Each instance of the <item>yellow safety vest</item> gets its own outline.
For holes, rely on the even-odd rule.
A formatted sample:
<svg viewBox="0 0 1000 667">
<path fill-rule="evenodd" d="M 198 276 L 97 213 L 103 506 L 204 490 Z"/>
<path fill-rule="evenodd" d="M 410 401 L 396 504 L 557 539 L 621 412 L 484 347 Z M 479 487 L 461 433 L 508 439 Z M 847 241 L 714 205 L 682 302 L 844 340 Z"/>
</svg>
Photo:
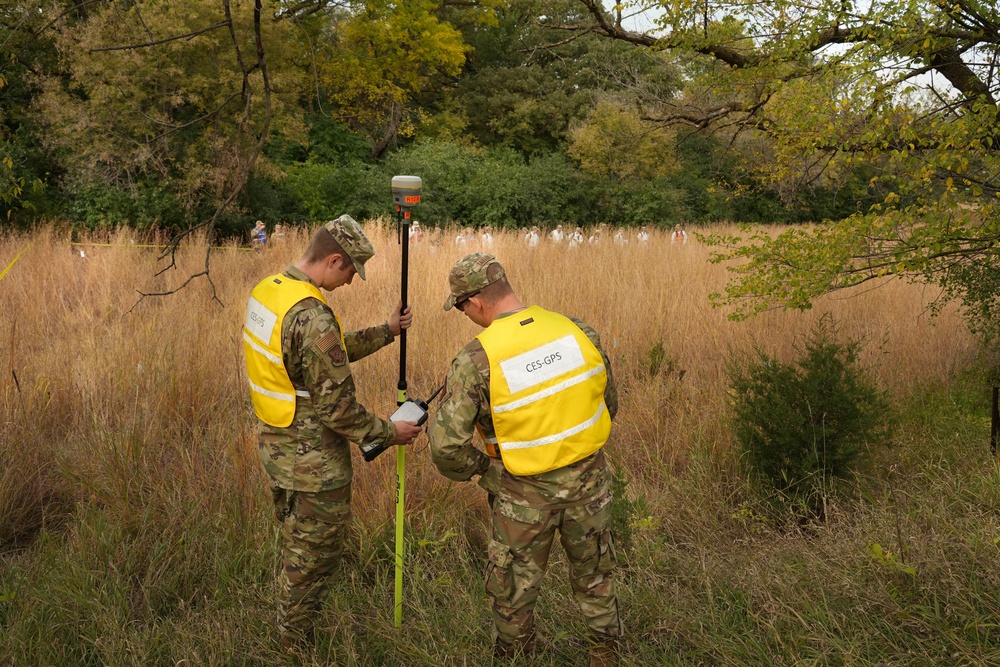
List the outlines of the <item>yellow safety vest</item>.
<svg viewBox="0 0 1000 667">
<path fill-rule="evenodd" d="M 282 326 L 285 315 L 296 304 L 306 298 L 312 297 L 326 303 L 320 289 L 310 283 L 278 274 L 266 278 L 255 287 L 248 302 L 243 335 L 245 359 L 254 409 L 258 418 L 269 425 L 282 428 L 290 425 L 294 419 L 297 397 L 310 398 L 308 391 L 295 389 L 284 365 L 282 349 Z M 345 352 L 343 330 L 337 319 Z"/>
<path fill-rule="evenodd" d="M 568 317 L 533 306 L 509 316 L 496 320 L 477 337 L 483 346 L 490 363 L 490 393 L 491 411 L 497 442 L 505 468 L 514 475 L 535 475 L 563 467 L 591 455 L 604 445 L 610 433 L 611 420 L 604 401 L 607 374 L 600 352 L 579 327 Z"/>
</svg>

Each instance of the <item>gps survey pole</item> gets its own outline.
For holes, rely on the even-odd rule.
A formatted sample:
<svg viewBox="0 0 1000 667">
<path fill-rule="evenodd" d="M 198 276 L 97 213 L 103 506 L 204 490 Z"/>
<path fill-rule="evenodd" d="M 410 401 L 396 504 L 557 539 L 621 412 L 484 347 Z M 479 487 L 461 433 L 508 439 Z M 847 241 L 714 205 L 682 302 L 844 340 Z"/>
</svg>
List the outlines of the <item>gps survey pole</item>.
<svg viewBox="0 0 1000 667">
<path fill-rule="evenodd" d="M 402 247 L 401 288 L 402 309 L 407 307 L 409 234 L 411 222 L 411 209 L 419 204 L 422 186 L 420 177 L 401 175 L 393 177 L 391 183 L 393 200 L 399 217 L 399 237 Z M 406 329 L 400 333 L 400 357 L 397 404 L 402 405 L 407 399 L 406 367 Z"/>
<path fill-rule="evenodd" d="M 407 308 L 409 236 L 411 220 L 411 211 L 420 201 L 422 182 L 417 176 L 399 175 L 392 178 L 391 186 L 393 199 L 399 218 L 399 237 L 402 248 L 401 287 L 401 301 L 403 311 Z M 404 554 L 404 493 L 405 447 L 399 445 L 396 449 L 397 479 L 395 540 L 395 580 L 394 619 L 395 627 L 402 627 L 402 606 Z M 406 362 L 406 349 L 407 333 L 404 328 L 400 334 L 400 354 L 397 404 L 401 406 L 407 401 Z"/>
</svg>

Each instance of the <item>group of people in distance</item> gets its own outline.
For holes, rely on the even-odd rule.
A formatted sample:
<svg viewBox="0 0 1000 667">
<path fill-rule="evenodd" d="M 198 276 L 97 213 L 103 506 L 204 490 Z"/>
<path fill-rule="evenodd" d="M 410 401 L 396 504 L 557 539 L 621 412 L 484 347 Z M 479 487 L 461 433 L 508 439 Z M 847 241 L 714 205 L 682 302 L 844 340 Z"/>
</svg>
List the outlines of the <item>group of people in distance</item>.
<svg viewBox="0 0 1000 667">
<path fill-rule="evenodd" d="M 470 247 L 478 242 L 480 246 L 485 249 L 492 249 L 493 245 L 493 239 L 492 228 L 488 226 L 482 228 L 479 234 L 478 238 L 471 227 L 467 227 L 459 231 L 454 240 L 454 245 L 462 247 Z"/>
<path fill-rule="evenodd" d="M 534 611 L 556 534 L 567 556 L 572 591 L 586 624 L 590 667 L 617 665 L 618 641 L 623 632 L 616 589 L 617 560 L 611 527 L 612 474 L 603 450 L 620 404 L 611 363 L 597 332 L 584 321 L 522 302 L 495 255 L 475 251 L 460 258 L 440 280 L 445 308 L 483 329 L 457 353 L 447 370 L 444 395 L 427 424 L 431 461 L 441 474 L 455 482 L 477 481 L 490 510 L 491 538 L 486 549 L 485 588 L 493 603 L 493 655 L 502 660 L 531 657 L 536 647 Z M 280 536 L 278 617 L 282 651 L 300 655 L 314 646 L 315 622 L 331 580 L 336 578 L 351 522 L 352 443 L 366 452 L 394 445 L 411 445 L 423 431 L 416 421 L 381 419 L 358 402 L 352 365 L 391 343 L 415 322 L 413 310 L 393 298 L 384 324 L 358 330 L 346 329 L 322 293 L 349 286 L 355 276 L 366 279 L 366 263 L 376 252 L 358 222 L 346 214 L 316 229 L 301 257 L 281 273 L 263 278 L 250 293 L 242 336 L 249 392 L 258 428 L 258 456 L 268 477 Z"/>
<path fill-rule="evenodd" d="M 607 224 L 597 225 L 588 236 L 581 227 L 576 227 L 570 232 L 564 231 L 562 223 L 558 225 L 544 236 L 550 244 L 559 245 L 565 244 L 567 248 L 576 248 L 585 245 L 596 246 L 609 236 L 614 244 L 618 246 L 628 245 L 632 240 L 629 230 L 623 227 L 616 228 L 613 234 L 609 233 Z M 479 230 L 478 235 L 471 226 L 459 229 L 452 241 L 453 246 L 469 249 L 477 246 L 484 250 L 492 250 L 494 244 L 493 229 L 488 226 Z M 537 248 L 543 239 L 543 234 L 537 225 L 523 230 L 522 239 L 526 247 L 530 250 Z M 411 244 L 422 244 L 428 237 L 419 222 L 415 221 L 410 225 L 409 238 Z M 670 245 L 686 245 L 688 236 L 682 224 L 676 224 L 670 235 Z M 650 234 L 646 225 L 641 225 L 634 237 L 634 241 L 641 245 L 650 242 Z M 430 245 L 435 249 L 441 242 L 440 231 L 435 229 L 430 236 Z"/>
<path fill-rule="evenodd" d="M 563 224 L 558 224 L 545 237 L 552 245 L 561 245 L 565 243 L 567 248 L 576 248 L 584 245 L 599 246 L 609 235 L 608 226 L 600 223 L 588 236 L 581 227 L 575 227 L 572 232 L 564 232 Z M 459 230 L 452 242 L 454 246 L 469 249 L 476 247 L 488 251 L 492 250 L 494 245 L 493 231 L 491 227 L 487 226 L 480 229 L 478 235 L 471 226 Z M 427 234 L 419 221 L 414 221 L 409 227 L 409 240 L 412 245 L 417 245 L 429 240 L 433 250 L 442 243 L 441 230 L 432 228 L 431 234 Z M 251 233 L 251 247 L 259 250 L 266 246 L 269 241 L 265 223 L 259 219 Z M 537 248 L 544 236 L 537 225 L 523 230 L 522 239 L 526 247 L 530 250 Z M 629 230 L 624 227 L 617 227 L 611 235 L 612 242 L 618 246 L 628 245 L 632 240 Z M 683 225 L 676 224 L 670 234 L 670 245 L 686 245 L 688 237 Z M 649 243 L 650 235 L 646 225 L 641 225 L 633 240 L 640 245 Z M 271 237 L 274 242 L 283 239 L 285 235 L 284 226 L 276 223 Z"/>
<path fill-rule="evenodd" d="M 595 228 L 589 236 L 585 236 L 583 229 L 578 227 L 568 234 L 563 231 L 563 225 L 559 224 L 547 234 L 550 242 L 555 245 L 560 245 L 565 242 L 569 248 L 579 247 L 585 243 L 592 246 L 600 245 L 603 239 L 609 235 L 607 224 L 602 224 Z M 523 236 L 524 243 L 530 250 L 538 247 L 540 236 L 539 227 L 535 226 L 526 231 Z M 683 245 L 687 243 L 687 234 L 682 225 L 677 224 L 671 234 L 670 239 L 671 245 Z M 612 236 L 612 240 L 615 245 L 621 246 L 630 244 L 629 230 L 623 227 L 618 227 Z M 650 235 L 646 225 L 641 225 L 634 237 L 635 241 L 640 244 L 649 243 Z"/>
<path fill-rule="evenodd" d="M 257 220 L 254 228 L 251 232 L 251 237 L 250 241 L 253 248 L 259 250 L 265 247 L 268 242 L 268 237 L 265 223 L 261 220 Z M 279 223 L 274 226 L 272 237 L 272 241 L 279 242 L 283 240 L 285 236 L 284 226 Z"/>
</svg>

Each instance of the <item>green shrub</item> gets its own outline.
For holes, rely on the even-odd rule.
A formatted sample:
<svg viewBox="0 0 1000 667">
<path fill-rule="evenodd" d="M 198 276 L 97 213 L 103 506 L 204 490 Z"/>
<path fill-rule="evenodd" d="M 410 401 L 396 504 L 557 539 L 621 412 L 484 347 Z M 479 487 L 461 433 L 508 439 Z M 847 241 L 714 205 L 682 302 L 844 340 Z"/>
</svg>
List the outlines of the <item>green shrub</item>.
<svg viewBox="0 0 1000 667">
<path fill-rule="evenodd" d="M 678 364 L 676 359 L 668 353 L 663 344 L 663 340 L 659 340 L 650 347 L 645 354 L 643 360 L 643 366 L 649 378 L 654 378 L 661 375 L 665 377 L 673 376 L 678 370 Z M 685 375 L 685 370 L 681 370 L 676 374 L 676 379 L 680 379 Z"/>
<path fill-rule="evenodd" d="M 639 181 L 603 182 L 594 182 L 594 189 L 598 192 L 602 203 L 601 212 L 601 220 L 611 225 L 631 225 L 640 222 L 650 223 L 656 226 L 665 227 L 692 219 L 686 208 L 684 200 L 684 191 L 678 189 L 673 183 L 672 179 L 658 178 Z"/>
<path fill-rule="evenodd" d="M 442 225 L 458 219 L 464 219 L 464 203 L 470 175 L 478 169 L 478 161 L 475 152 L 466 147 L 449 142 L 433 141 L 422 141 L 390 154 L 381 168 L 383 182 L 381 196 L 387 199 L 392 176 L 396 174 L 412 174 L 420 176 L 423 182 L 422 201 L 415 214 L 423 224 Z"/>
<path fill-rule="evenodd" d="M 645 497 L 639 493 L 635 499 L 630 499 L 627 491 L 630 481 L 622 466 L 615 465 L 613 469 L 613 473 L 611 489 L 613 495 L 610 512 L 610 525 L 618 551 L 618 557 L 624 561 L 628 559 L 628 551 L 634 544 L 634 523 L 649 518 L 651 510 Z"/>
<path fill-rule="evenodd" d="M 732 431 L 740 449 L 741 457 L 752 476 L 766 483 L 776 492 L 774 496 L 804 503 L 811 511 L 819 511 L 824 498 L 838 480 L 849 479 L 863 462 L 871 446 L 887 444 L 892 433 L 886 394 L 875 386 L 858 363 L 859 341 L 837 342 L 834 320 L 825 315 L 808 336 L 797 360 L 788 365 L 758 349 L 752 356 L 732 359 L 726 364 L 731 387 Z"/>
<path fill-rule="evenodd" d="M 475 171 L 470 176 L 465 195 L 465 217 L 472 224 L 488 224 L 494 227 L 515 226 L 522 227 L 535 224 L 546 225 L 562 222 L 581 224 L 584 207 L 580 203 L 583 194 L 574 177 L 572 165 L 564 155 L 557 153 L 533 156 L 527 160 L 511 149 L 495 148 L 485 152 L 477 162 Z"/>
<path fill-rule="evenodd" d="M 74 183 L 67 191 L 68 204 L 65 213 L 69 219 L 87 229 L 112 229 L 127 226 L 142 230 L 161 229 L 181 229 L 191 224 L 191 213 L 186 211 L 176 196 L 165 185 L 149 182 L 139 182 L 131 186 L 114 185 L 96 181 Z"/>
</svg>

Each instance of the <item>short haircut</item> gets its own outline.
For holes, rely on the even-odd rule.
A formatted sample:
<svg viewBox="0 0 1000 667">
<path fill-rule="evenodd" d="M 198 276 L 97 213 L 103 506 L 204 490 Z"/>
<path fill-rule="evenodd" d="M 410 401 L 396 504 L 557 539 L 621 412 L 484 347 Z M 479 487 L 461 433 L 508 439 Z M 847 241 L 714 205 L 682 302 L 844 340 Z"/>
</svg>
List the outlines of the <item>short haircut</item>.
<svg viewBox="0 0 1000 667">
<path fill-rule="evenodd" d="M 342 257 L 341 268 L 346 268 L 348 264 L 352 263 L 352 259 L 349 255 L 327 229 L 324 225 L 315 231 L 303 256 L 303 258 L 306 262 L 312 264 L 322 261 L 334 254 L 340 254 Z"/>
<path fill-rule="evenodd" d="M 486 304 L 494 305 L 509 296 L 514 294 L 513 290 L 506 276 L 505 276 L 493 282 L 482 289 L 478 295 Z M 502 270 L 499 264 L 495 263 L 487 267 L 487 274 L 489 279 L 489 274 L 494 271 L 498 272 Z"/>
</svg>

